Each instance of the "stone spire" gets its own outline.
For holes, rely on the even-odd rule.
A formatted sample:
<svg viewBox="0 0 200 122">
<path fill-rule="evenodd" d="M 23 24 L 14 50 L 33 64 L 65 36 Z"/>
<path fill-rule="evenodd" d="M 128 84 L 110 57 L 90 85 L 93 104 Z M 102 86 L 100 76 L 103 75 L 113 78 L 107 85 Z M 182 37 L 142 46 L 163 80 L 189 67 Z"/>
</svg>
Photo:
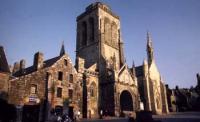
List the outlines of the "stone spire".
<svg viewBox="0 0 200 122">
<path fill-rule="evenodd" d="M 135 64 L 133 59 L 132 66 L 132 68 L 135 68 Z"/>
<path fill-rule="evenodd" d="M 133 59 L 132 68 L 132 72 L 135 77 L 135 64 Z"/>
<path fill-rule="evenodd" d="M 119 32 L 119 52 L 120 64 L 120 68 L 124 65 L 125 61 L 124 54 L 123 42 L 121 37 L 121 33 L 119 30 L 118 34 Z"/>
<path fill-rule="evenodd" d="M 0 72 L 8 72 L 9 74 L 10 71 L 6 57 L 3 46 L 0 46 Z"/>
<path fill-rule="evenodd" d="M 150 65 L 152 62 L 154 58 L 153 51 L 153 49 L 152 40 L 149 32 L 147 32 L 147 48 L 146 48 L 148 59 L 148 64 Z"/>
<path fill-rule="evenodd" d="M 65 53 L 64 41 L 63 40 L 60 52 L 60 56 L 64 55 Z"/>
<path fill-rule="evenodd" d="M 197 78 L 197 86 L 200 87 L 200 76 L 198 72 L 196 76 Z"/>
</svg>

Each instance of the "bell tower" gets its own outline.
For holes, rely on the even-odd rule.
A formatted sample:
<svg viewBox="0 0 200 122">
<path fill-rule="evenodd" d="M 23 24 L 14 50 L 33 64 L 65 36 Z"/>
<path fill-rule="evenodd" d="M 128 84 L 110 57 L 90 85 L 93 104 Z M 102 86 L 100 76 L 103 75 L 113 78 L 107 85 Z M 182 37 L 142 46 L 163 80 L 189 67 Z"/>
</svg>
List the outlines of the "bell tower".
<svg viewBox="0 0 200 122">
<path fill-rule="evenodd" d="M 100 72 L 101 71 L 107 67 L 105 66 L 110 66 L 115 68 L 115 70 L 119 70 L 122 65 L 124 64 L 123 43 L 121 39 L 120 32 L 120 22 L 119 17 L 112 12 L 109 6 L 99 2 L 97 2 L 90 5 L 86 8 L 84 13 L 83 13 L 77 17 L 77 30 L 76 51 L 76 58 L 80 57 L 81 58 L 85 60 L 84 68 L 88 68 L 97 63 L 97 68 Z M 77 64 L 79 62 L 76 62 L 76 66 Z"/>
<path fill-rule="evenodd" d="M 118 72 L 124 64 L 125 62 L 124 60 L 123 43 L 120 32 L 120 21 L 118 16 L 114 14 L 109 6 L 99 2 L 95 2 L 97 3 L 90 4 L 85 10 L 82 14 L 77 17 L 77 29 L 76 52 L 76 68 L 78 69 L 82 61 L 84 69 L 94 70 L 94 71 L 98 72 L 98 80 L 99 88 L 98 92 L 99 96 L 99 109 L 106 111 L 111 115 L 115 115 L 115 98 L 116 94 L 114 89 L 116 84 Z M 92 69 L 94 65 L 96 65 L 96 69 Z"/>
</svg>

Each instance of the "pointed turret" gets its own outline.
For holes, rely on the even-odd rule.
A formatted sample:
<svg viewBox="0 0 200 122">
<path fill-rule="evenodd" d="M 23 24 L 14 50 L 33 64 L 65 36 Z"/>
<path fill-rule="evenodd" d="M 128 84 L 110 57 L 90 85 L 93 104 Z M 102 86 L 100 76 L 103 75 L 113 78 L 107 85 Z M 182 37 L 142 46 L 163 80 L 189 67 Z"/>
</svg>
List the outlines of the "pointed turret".
<svg viewBox="0 0 200 122">
<path fill-rule="evenodd" d="M 119 44 L 119 52 L 120 64 L 120 68 L 123 66 L 126 61 L 125 62 L 124 53 L 123 43 L 120 39 Z"/>
<path fill-rule="evenodd" d="M 147 74 L 148 76 L 148 63 L 146 59 L 144 59 L 143 62 L 143 69 L 145 77 L 146 77 Z"/>
<path fill-rule="evenodd" d="M 152 40 L 149 32 L 147 32 L 147 50 L 146 48 L 148 59 L 148 64 L 150 65 L 152 62 L 154 58 L 153 53 L 153 49 Z"/>
<path fill-rule="evenodd" d="M 6 57 L 3 46 L 0 46 L 0 72 L 8 72 L 9 74 L 10 71 Z"/>
<path fill-rule="evenodd" d="M 60 56 L 64 55 L 65 53 L 64 41 L 63 40 L 60 52 Z"/>
<path fill-rule="evenodd" d="M 200 76 L 198 72 L 196 76 L 197 78 L 197 85 L 200 89 Z"/>
<path fill-rule="evenodd" d="M 135 64 L 133 59 L 132 66 L 132 68 L 135 68 Z"/>
<path fill-rule="evenodd" d="M 132 68 L 132 72 L 135 77 L 135 64 L 133 59 Z"/>
</svg>

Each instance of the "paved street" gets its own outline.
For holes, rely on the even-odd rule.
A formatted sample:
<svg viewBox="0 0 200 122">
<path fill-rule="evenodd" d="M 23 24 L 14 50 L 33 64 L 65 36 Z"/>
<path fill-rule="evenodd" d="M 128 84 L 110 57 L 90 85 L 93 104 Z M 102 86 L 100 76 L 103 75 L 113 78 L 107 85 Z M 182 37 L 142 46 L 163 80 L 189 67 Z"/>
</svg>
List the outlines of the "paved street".
<svg viewBox="0 0 200 122">
<path fill-rule="evenodd" d="M 109 118 L 105 119 L 95 119 L 87 120 L 87 119 L 80 121 L 83 122 L 128 122 L 128 118 Z"/>
<path fill-rule="evenodd" d="M 154 120 L 160 120 L 162 122 L 200 122 L 200 112 L 181 112 L 179 113 L 171 113 L 167 115 L 153 115 Z M 99 119 L 95 119 L 87 120 L 87 119 L 80 121 L 83 122 L 128 122 L 128 119 L 126 118 L 108 118 L 103 120 Z"/>
<path fill-rule="evenodd" d="M 178 113 L 171 113 L 167 115 L 155 115 L 152 117 L 156 120 L 161 120 L 163 122 L 200 122 L 200 112 L 182 112 Z"/>
</svg>

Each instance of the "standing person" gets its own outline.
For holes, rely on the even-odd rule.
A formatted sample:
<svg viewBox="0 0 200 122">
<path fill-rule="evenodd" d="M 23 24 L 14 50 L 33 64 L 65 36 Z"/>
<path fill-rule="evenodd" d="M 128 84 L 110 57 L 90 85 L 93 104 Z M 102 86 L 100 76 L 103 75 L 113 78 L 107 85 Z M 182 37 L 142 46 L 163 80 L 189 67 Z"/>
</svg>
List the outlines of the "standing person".
<svg viewBox="0 0 200 122">
<path fill-rule="evenodd" d="M 57 122 L 57 117 L 54 109 L 52 109 L 50 113 L 49 122 Z"/>
<path fill-rule="evenodd" d="M 100 119 L 104 118 L 103 117 L 103 110 L 101 108 L 100 113 Z"/>
<path fill-rule="evenodd" d="M 80 111 L 78 111 L 78 120 L 80 116 Z"/>
</svg>

